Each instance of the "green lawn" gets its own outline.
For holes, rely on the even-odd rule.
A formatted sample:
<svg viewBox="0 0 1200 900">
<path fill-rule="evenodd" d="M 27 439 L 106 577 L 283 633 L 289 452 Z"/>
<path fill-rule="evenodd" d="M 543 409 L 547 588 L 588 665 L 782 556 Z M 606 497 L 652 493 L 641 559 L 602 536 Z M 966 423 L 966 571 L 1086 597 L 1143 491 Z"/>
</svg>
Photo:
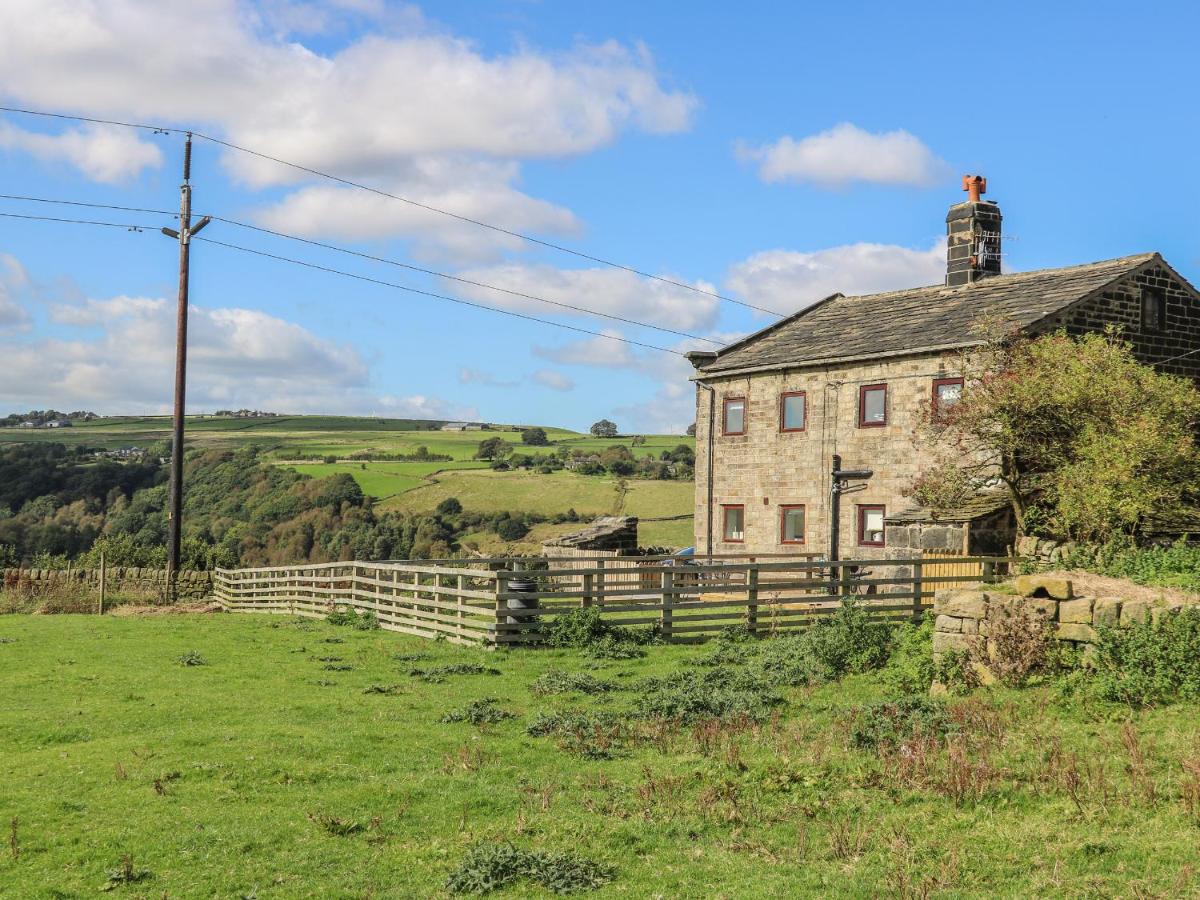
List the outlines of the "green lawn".
<svg viewBox="0 0 1200 900">
<path fill-rule="evenodd" d="M 578 854 L 613 868 L 615 879 L 590 897 L 1196 897 L 1200 818 L 1184 804 L 1185 766 L 1200 759 L 1200 709 L 1182 705 L 1135 715 L 1124 738 L 1126 711 L 1067 703 L 1053 687 L 986 693 L 952 705 L 967 738 L 963 757 L 925 758 L 851 747 L 848 720 L 853 706 L 886 695 L 879 676 L 858 676 L 816 689 L 787 689 L 779 715 L 767 721 L 686 726 L 646 723 L 609 759 L 584 757 L 552 738 L 527 736 L 525 729 L 537 712 L 570 708 L 622 711 L 636 701 L 638 676 L 682 669 L 711 648 L 653 647 L 645 660 L 596 663 L 571 650 L 484 654 L 404 637 L 271 616 L 0 617 L 0 814 L 6 838 L 0 858 L 0 893 L 14 897 L 84 897 L 108 887 L 119 897 L 435 897 L 471 845 L 484 840 Z M 530 682 L 550 668 L 592 674 L 618 687 L 598 696 L 535 696 Z M 439 723 L 443 714 L 486 696 L 517 717 L 488 726 Z M 497 668 L 501 674 L 451 675 L 441 684 L 410 677 L 409 668 L 464 662 Z M 128 885 L 108 880 L 127 855 L 142 880 Z M 525 884 L 495 896 L 540 898 L 545 892 Z M 193 651 L 208 663 L 185 668 L 177 659 Z M 428 654 L 428 658 L 398 661 L 396 654 Z"/>
</svg>

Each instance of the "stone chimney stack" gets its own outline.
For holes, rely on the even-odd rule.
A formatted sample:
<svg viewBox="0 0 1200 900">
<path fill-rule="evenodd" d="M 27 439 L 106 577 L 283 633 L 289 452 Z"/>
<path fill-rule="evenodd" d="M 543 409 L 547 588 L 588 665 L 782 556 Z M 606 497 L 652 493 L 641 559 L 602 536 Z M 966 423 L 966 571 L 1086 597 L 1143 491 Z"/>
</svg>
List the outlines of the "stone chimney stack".
<svg viewBox="0 0 1200 900">
<path fill-rule="evenodd" d="M 986 191 L 986 178 L 978 175 L 967 175 L 963 177 L 963 190 L 968 193 L 968 199 L 951 207 L 947 215 L 947 269 L 946 284 L 950 286 L 967 284 L 1001 273 L 1001 214 L 996 202 L 980 199 Z"/>
</svg>

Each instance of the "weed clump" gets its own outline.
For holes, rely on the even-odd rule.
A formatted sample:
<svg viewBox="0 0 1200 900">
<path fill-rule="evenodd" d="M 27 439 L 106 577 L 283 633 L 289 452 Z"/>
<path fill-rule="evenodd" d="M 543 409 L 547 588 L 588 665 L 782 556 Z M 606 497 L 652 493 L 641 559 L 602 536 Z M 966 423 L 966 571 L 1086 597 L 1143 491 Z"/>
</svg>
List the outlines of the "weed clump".
<svg viewBox="0 0 1200 900">
<path fill-rule="evenodd" d="M 515 718 L 515 714 L 503 709 L 497 705 L 497 701 L 493 698 L 482 698 L 473 701 L 463 708 L 449 711 L 441 717 L 440 722 L 444 724 L 466 722 L 476 726 L 495 724 L 506 719 Z"/>
<path fill-rule="evenodd" d="M 580 649 L 593 658 L 623 659 L 639 658 L 645 655 L 643 647 L 656 641 L 658 636 L 655 631 L 617 626 L 603 620 L 600 610 L 594 606 L 571 611 L 556 618 L 545 627 L 544 638 L 546 645 L 553 647 Z"/>
<path fill-rule="evenodd" d="M 1158 622 L 1148 621 L 1127 627 L 1100 629 L 1094 660 L 1096 690 L 1103 699 L 1140 707 L 1200 698 L 1200 608 L 1190 607 L 1161 618 Z"/>
<path fill-rule="evenodd" d="M 206 658 L 196 651 L 188 651 L 177 657 L 177 662 L 182 666 L 186 667 L 203 666 L 208 665 Z"/>
<path fill-rule="evenodd" d="M 873 620 L 865 609 L 851 601 L 845 601 L 835 613 L 823 617 L 808 631 L 765 642 L 756 665 L 772 683 L 792 685 L 821 683 L 836 680 L 848 674 L 863 673 L 881 668 L 888 662 L 893 640 L 891 625 Z"/>
<path fill-rule="evenodd" d="M 939 739 L 959 729 L 943 702 L 922 694 L 912 694 L 895 700 L 887 700 L 860 707 L 855 711 L 855 720 L 850 732 L 850 743 L 858 749 L 888 749 L 913 740 L 935 738 Z"/>
<path fill-rule="evenodd" d="M 153 876 L 149 870 L 135 868 L 131 856 L 127 855 L 122 858 L 121 866 L 117 869 L 110 871 L 106 882 L 100 889 L 101 893 L 115 890 L 119 886 L 138 883 L 149 879 Z"/>
<path fill-rule="evenodd" d="M 1001 683 L 1011 687 L 1019 687 L 1025 684 L 1032 675 L 1052 671 L 1056 661 L 1056 643 L 1052 625 L 1045 619 L 1026 609 L 1009 609 L 1006 614 L 990 622 L 989 643 L 991 647 L 986 659 L 978 660 L 989 668 Z"/>
<path fill-rule="evenodd" d="M 714 667 L 704 670 L 679 671 L 662 677 L 646 679 L 634 685 L 638 693 L 633 712 L 639 717 L 675 720 L 685 724 L 692 724 L 705 719 L 720 719 L 747 718 L 758 722 L 766 719 L 774 707 L 783 703 L 783 697 L 772 689 L 771 682 L 761 674 L 744 669 Z"/>
<path fill-rule="evenodd" d="M 526 727 L 526 733 L 535 737 L 547 736 L 556 738 L 560 749 L 586 759 L 600 760 L 613 758 L 615 751 L 624 746 L 627 730 L 626 725 L 620 717 L 612 713 L 598 713 L 582 710 L 565 710 L 548 713 L 537 713 Z"/>
<path fill-rule="evenodd" d="M 369 695 L 374 694 L 393 696 L 403 693 L 403 688 L 399 685 L 388 685 L 372 684 L 363 690 L 363 694 Z"/>
<path fill-rule="evenodd" d="M 487 894 L 521 880 L 531 881 L 556 894 L 564 894 L 596 889 L 612 881 L 615 874 L 610 868 L 572 853 L 555 853 L 522 849 L 506 843 L 480 843 L 471 847 L 457 869 L 448 876 L 445 887 L 452 894 Z"/>
<path fill-rule="evenodd" d="M 362 631 L 376 630 L 381 627 L 374 611 L 368 610 L 358 613 L 350 608 L 338 608 L 327 614 L 326 621 L 330 624 L 337 626 L 348 626 Z"/>
<path fill-rule="evenodd" d="M 428 668 L 430 669 L 414 668 L 409 670 L 408 675 L 429 683 L 443 683 L 448 676 L 467 675 L 501 675 L 500 670 L 473 663 L 456 663 Z"/>
<path fill-rule="evenodd" d="M 308 819 L 333 836 L 350 836 L 363 830 L 364 826 L 358 821 L 345 819 L 320 813 L 308 813 Z"/>
<path fill-rule="evenodd" d="M 934 630 L 934 617 L 927 614 L 918 625 L 907 621 L 898 627 L 894 636 L 893 651 L 883 675 L 884 681 L 900 694 L 913 694 L 929 690 L 934 680 L 938 680 L 932 647 L 932 638 Z"/>
<path fill-rule="evenodd" d="M 571 693 L 594 695 L 614 690 L 617 686 L 614 682 L 597 678 L 585 673 L 572 673 L 559 670 L 550 670 L 538 677 L 530 686 L 531 692 L 540 696 Z"/>
</svg>

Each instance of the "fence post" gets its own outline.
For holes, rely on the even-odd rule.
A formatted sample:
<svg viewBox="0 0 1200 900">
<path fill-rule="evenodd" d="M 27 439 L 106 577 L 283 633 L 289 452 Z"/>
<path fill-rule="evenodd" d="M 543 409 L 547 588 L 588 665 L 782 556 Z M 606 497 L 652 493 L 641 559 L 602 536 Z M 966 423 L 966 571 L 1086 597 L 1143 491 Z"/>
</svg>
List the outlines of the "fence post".
<svg viewBox="0 0 1200 900">
<path fill-rule="evenodd" d="M 983 563 L 983 570 L 982 577 L 984 583 L 989 584 L 994 583 L 995 579 L 995 563 L 991 560 L 985 560 Z"/>
<path fill-rule="evenodd" d="M 100 582 L 99 591 L 98 614 L 103 615 L 106 596 L 106 559 L 105 552 L 102 550 L 100 554 Z"/>
<path fill-rule="evenodd" d="M 603 559 L 597 559 L 596 564 L 597 570 L 594 583 L 596 591 L 599 593 L 602 599 L 606 588 L 605 563 Z"/>
<path fill-rule="evenodd" d="M 747 597 L 746 624 L 747 629 L 751 635 L 756 634 L 758 617 L 758 593 L 759 571 L 756 567 L 747 570 Z"/>
<path fill-rule="evenodd" d="M 456 613 L 457 622 L 456 629 L 460 638 L 462 637 L 465 625 L 465 604 L 463 592 L 465 589 L 465 576 L 458 573 L 457 578 Z"/>
<path fill-rule="evenodd" d="M 506 601 L 503 596 L 507 588 L 506 581 L 510 573 L 506 570 L 501 569 L 494 572 L 495 580 L 495 630 L 493 634 L 493 645 L 497 646 L 503 642 L 504 632 L 501 631 L 502 626 L 506 624 Z"/>
<path fill-rule="evenodd" d="M 674 569 L 666 568 L 661 575 L 661 608 L 660 629 L 663 639 L 670 639 L 672 628 L 672 607 L 674 602 L 675 576 Z"/>
<path fill-rule="evenodd" d="M 923 601 L 923 563 L 918 559 L 913 561 L 913 617 L 914 621 L 918 620 L 922 615 L 924 606 Z"/>
<path fill-rule="evenodd" d="M 594 576 L 592 572 L 586 572 L 583 576 L 583 582 L 581 606 L 585 608 L 591 606 L 593 602 Z"/>
</svg>

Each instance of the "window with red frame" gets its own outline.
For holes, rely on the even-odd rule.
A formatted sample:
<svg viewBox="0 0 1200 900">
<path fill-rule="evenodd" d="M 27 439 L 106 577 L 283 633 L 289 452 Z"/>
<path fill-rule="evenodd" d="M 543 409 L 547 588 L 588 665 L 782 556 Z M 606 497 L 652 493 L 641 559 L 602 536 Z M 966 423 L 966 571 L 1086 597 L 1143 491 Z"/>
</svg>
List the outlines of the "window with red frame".
<svg viewBox="0 0 1200 900">
<path fill-rule="evenodd" d="M 806 392 L 786 392 L 780 395 L 780 432 L 800 432 L 806 429 Z"/>
<path fill-rule="evenodd" d="M 727 435 L 738 435 L 745 434 L 746 418 L 746 399 L 742 397 L 727 397 L 723 399 L 722 417 L 723 421 L 722 434 Z"/>
<path fill-rule="evenodd" d="M 880 427 L 887 424 L 887 383 L 865 385 L 860 388 L 859 409 L 859 427 Z"/>
<path fill-rule="evenodd" d="M 884 546 L 884 528 L 885 506 L 881 505 L 858 505 L 858 545 L 863 546 Z"/>
<path fill-rule="evenodd" d="M 781 543 L 790 544 L 803 544 L 805 540 L 805 506 L 800 504 L 788 504 L 781 506 Z"/>
<path fill-rule="evenodd" d="M 933 384 L 932 410 L 935 420 L 961 402 L 964 382 L 963 378 L 952 378 L 934 379 Z"/>
<path fill-rule="evenodd" d="M 745 509 L 743 505 L 722 505 L 722 530 L 723 540 L 727 542 L 744 542 Z"/>
</svg>

